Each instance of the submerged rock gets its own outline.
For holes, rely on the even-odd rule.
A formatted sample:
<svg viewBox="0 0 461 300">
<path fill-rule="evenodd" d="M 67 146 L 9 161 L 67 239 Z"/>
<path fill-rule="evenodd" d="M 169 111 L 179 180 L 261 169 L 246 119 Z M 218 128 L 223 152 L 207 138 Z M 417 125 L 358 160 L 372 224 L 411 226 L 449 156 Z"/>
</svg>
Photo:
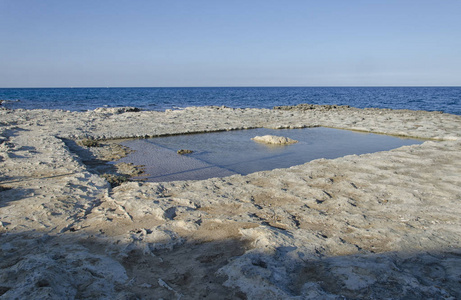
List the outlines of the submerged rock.
<svg viewBox="0 0 461 300">
<path fill-rule="evenodd" d="M 187 154 L 190 154 L 194 152 L 191 150 L 183 149 L 181 149 L 176 152 L 181 155 Z"/>
<path fill-rule="evenodd" d="M 270 135 L 266 135 L 264 136 L 257 136 L 251 139 L 255 141 L 268 144 L 285 145 L 296 143 L 299 142 L 290 138 L 279 136 Z"/>
</svg>

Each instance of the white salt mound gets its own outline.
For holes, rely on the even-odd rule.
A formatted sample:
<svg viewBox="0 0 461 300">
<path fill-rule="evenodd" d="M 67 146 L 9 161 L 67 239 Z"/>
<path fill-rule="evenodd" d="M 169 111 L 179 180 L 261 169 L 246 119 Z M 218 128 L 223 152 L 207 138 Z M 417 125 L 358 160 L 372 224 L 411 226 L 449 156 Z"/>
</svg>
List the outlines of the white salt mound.
<svg viewBox="0 0 461 300">
<path fill-rule="evenodd" d="M 285 137 L 271 135 L 267 135 L 263 136 L 257 136 L 251 139 L 257 142 L 259 142 L 269 144 L 286 145 L 291 144 L 299 142 L 298 141 Z"/>
</svg>

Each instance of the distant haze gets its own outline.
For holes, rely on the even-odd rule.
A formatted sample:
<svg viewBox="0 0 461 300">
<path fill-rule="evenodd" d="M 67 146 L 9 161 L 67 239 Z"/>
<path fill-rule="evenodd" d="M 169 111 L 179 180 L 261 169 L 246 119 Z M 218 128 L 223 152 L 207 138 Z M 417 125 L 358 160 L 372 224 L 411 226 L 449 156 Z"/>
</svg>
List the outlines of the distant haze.
<svg viewBox="0 0 461 300">
<path fill-rule="evenodd" d="M 0 87 L 131 87 L 218 86 L 461 86 L 461 0 L 429 0 L 347 1 L 342 0 L 320 1 L 199 1 L 124 1 L 0 0 Z"/>
</svg>

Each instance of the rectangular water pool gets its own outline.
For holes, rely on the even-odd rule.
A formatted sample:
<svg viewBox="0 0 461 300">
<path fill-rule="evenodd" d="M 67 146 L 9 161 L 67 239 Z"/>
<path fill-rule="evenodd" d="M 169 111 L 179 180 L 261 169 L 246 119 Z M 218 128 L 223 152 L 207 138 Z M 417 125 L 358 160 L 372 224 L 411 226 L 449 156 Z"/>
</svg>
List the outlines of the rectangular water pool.
<svg viewBox="0 0 461 300">
<path fill-rule="evenodd" d="M 263 170 L 271 170 L 277 168 L 286 168 L 321 158 L 331 159 L 353 154 L 362 154 L 388 150 L 407 145 L 420 144 L 424 141 L 367 133 L 362 133 L 344 130 L 317 127 L 300 129 L 256 129 L 181 135 L 126 141 L 121 144 L 135 150 L 130 155 L 114 163 L 125 162 L 145 166 L 145 176 L 139 177 L 152 182 L 158 182 L 180 180 L 196 180 L 240 174 L 244 175 Z M 272 135 L 288 137 L 299 142 L 288 145 L 268 145 L 255 142 L 251 138 L 265 135 Z M 182 155 L 176 154 L 179 149 L 193 150 L 192 154 Z"/>
</svg>

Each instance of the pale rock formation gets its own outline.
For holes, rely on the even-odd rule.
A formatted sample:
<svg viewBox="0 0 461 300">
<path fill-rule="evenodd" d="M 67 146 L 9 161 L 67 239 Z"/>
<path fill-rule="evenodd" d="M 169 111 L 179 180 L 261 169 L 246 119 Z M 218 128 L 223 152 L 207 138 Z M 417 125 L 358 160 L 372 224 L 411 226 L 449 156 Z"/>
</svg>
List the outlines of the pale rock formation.
<svg viewBox="0 0 461 300">
<path fill-rule="evenodd" d="M 276 145 L 287 145 L 297 143 L 298 141 L 292 139 L 287 137 L 278 136 L 270 135 L 266 135 L 262 136 L 257 136 L 251 139 L 257 142 L 262 143 Z"/>
<path fill-rule="evenodd" d="M 208 107 L 197 107 L 165 112 L 102 109 L 84 112 L 49 110 L 0 109 L 0 299 L 11 299 L 199 299 L 461 299 L 460 271 L 461 267 L 461 116 L 417 111 L 344 108 L 323 108 L 303 106 L 301 110 L 240 109 Z M 352 155 L 331 160 L 321 159 L 289 168 L 205 180 L 153 183 L 125 182 L 114 188 L 99 175 L 97 163 L 105 149 L 124 149 L 106 146 L 107 139 L 158 136 L 176 134 L 256 128 L 302 128 L 319 126 L 428 139 L 422 144 L 358 156 Z M 93 139 L 101 143 L 101 147 L 78 147 L 74 140 Z"/>
</svg>

